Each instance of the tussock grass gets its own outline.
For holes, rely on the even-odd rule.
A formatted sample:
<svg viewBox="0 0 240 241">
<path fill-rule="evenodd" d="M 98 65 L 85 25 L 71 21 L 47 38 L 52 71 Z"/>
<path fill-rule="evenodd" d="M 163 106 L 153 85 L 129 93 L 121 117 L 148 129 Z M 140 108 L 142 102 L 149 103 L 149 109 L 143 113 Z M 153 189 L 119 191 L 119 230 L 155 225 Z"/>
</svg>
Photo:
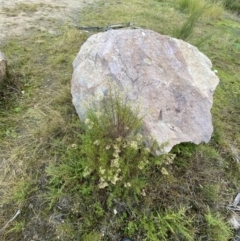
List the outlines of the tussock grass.
<svg viewBox="0 0 240 241">
<path fill-rule="evenodd" d="M 190 15 L 186 21 L 180 29 L 176 31 L 175 37 L 183 40 L 187 40 L 193 32 L 194 29 L 200 17 L 204 14 L 206 7 L 206 5 L 204 5 L 194 10 Z"/>
<path fill-rule="evenodd" d="M 191 14 L 198 12 L 202 9 L 204 9 L 203 15 L 208 18 L 220 18 L 222 15 L 224 10 L 223 5 L 221 2 L 214 1 L 200 0 L 178 0 L 178 4 L 179 4 L 181 10 Z"/>
<path fill-rule="evenodd" d="M 190 13 L 193 13 L 199 10 L 200 9 L 205 8 L 207 4 L 207 2 L 203 0 L 198 1 L 196 0 L 179 0 L 179 5 L 182 10 L 185 10 Z"/>
<path fill-rule="evenodd" d="M 221 82 L 215 93 L 212 112 L 215 130 L 210 144 L 200 145 L 184 144 L 176 146 L 170 154 L 157 158 L 148 153 L 144 153 L 140 143 L 136 152 L 131 149 L 123 154 L 129 161 L 135 159 L 137 164 L 144 155 L 149 158 L 151 165 L 144 166 L 143 172 L 132 171 L 129 179 L 128 170 L 134 170 L 138 167 L 133 163 L 130 169 L 124 164 L 126 188 L 120 182 L 115 185 L 108 180 L 109 189 L 99 189 L 100 163 L 110 165 L 106 156 L 116 155 L 116 149 L 112 142 L 108 153 L 102 145 L 93 144 L 94 136 L 81 124 L 71 103 L 70 84 L 72 69 L 71 64 L 81 45 L 91 33 L 82 32 L 68 26 L 59 28 L 61 34 L 57 36 L 42 32 L 35 33 L 31 36 L 10 41 L 0 47 L 9 59 L 9 72 L 7 84 L 1 92 L 0 119 L 0 229 L 20 209 L 21 213 L 0 235 L 2 241 L 17 240 L 31 240 L 36 233 L 40 239 L 51 240 L 120 240 L 125 236 L 130 236 L 135 240 L 229 240 L 233 236 L 227 222 L 228 212 L 225 207 L 231 202 L 238 189 L 240 175 L 239 168 L 233 149 L 239 153 L 240 149 L 239 102 L 240 91 L 239 86 L 239 40 L 238 35 L 239 23 L 229 14 L 227 20 L 224 16 L 219 19 L 199 18 L 194 27 L 194 31 L 187 40 L 192 44 L 201 42 L 200 50 L 209 56 L 218 72 Z M 123 22 L 133 22 L 137 26 L 152 29 L 161 33 L 173 35 L 178 27 L 183 25 L 191 12 L 181 11 L 175 1 L 154 1 L 128 0 L 116 1 L 100 1 L 94 6 L 86 8 L 81 12 L 78 25 L 101 26 Z M 90 174 L 84 169 L 90 165 L 95 168 L 94 173 Z M 103 159 L 94 166 L 94 161 L 99 155 Z M 99 137 L 99 144 L 107 141 Z"/>
<path fill-rule="evenodd" d="M 192 34 L 195 27 L 197 23 L 200 19 L 202 17 L 206 17 L 212 19 L 216 19 L 221 17 L 224 11 L 223 6 L 219 3 L 215 3 L 217 2 L 211 3 L 207 2 L 204 0 L 199 1 L 197 0 L 180 0 L 178 1 L 181 11 L 186 11 L 189 15 L 189 16 L 181 28 L 177 29 L 175 34 L 173 35 L 176 37 L 185 40 L 189 39 L 190 35 Z"/>
<path fill-rule="evenodd" d="M 207 18 L 214 19 L 220 19 L 223 15 L 224 11 L 224 7 L 222 3 L 220 2 L 214 2 L 214 4 L 210 5 L 208 9 L 206 11 L 205 15 Z"/>
</svg>

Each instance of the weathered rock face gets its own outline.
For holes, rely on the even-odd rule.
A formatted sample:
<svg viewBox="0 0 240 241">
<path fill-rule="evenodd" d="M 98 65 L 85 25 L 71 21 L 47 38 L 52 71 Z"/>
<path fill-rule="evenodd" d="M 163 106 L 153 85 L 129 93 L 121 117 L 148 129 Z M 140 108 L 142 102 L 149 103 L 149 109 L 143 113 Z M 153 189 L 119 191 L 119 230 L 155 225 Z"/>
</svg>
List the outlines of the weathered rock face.
<svg viewBox="0 0 240 241">
<path fill-rule="evenodd" d="M 210 110 L 212 106 L 214 90 L 218 84 L 219 79 L 211 69 L 212 65 L 210 60 L 195 47 L 183 41 L 172 38 L 168 36 L 164 36 L 149 30 L 138 29 L 136 30 L 113 30 L 106 32 L 93 35 L 84 43 L 73 63 L 74 70 L 72 78 L 72 89 L 71 89 L 74 105 L 80 118 L 84 120 L 86 111 L 86 103 L 95 98 L 96 100 L 107 93 L 107 83 L 109 80 L 117 83 L 120 88 L 127 96 L 133 105 L 140 105 L 142 110 L 142 114 L 145 114 L 144 121 L 144 133 L 151 136 L 156 139 L 159 144 L 167 143 L 163 151 L 169 152 L 173 146 L 182 142 L 192 142 L 196 144 L 209 141 L 213 130 L 211 115 Z"/>
<path fill-rule="evenodd" d="M 0 85 L 2 84 L 6 77 L 7 65 L 7 60 L 5 56 L 1 51 L 0 53 Z"/>
</svg>

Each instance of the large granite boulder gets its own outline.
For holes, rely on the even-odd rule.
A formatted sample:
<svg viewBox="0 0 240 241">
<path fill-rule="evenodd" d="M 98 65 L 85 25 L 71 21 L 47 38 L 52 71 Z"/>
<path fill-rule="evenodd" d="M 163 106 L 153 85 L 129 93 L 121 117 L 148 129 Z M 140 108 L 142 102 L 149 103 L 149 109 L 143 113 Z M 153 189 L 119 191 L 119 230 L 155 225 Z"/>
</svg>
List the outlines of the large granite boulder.
<svg viewBox="0 0 240 241">
<path fill-rule="evenodd" d="M 5 56 L 1 51 L 0 53 L 0 85 L 3 83 L 6 77 L 7 65 L 7 60 Z"/>
<path fill-rule="evenodd" d="M 213 94 L 215 89 L 219 82 L 219 79 L 211 69 L 212 65 L 210 60 L 195 47 L 181 40 L 175 39 L 168 36 L 164 36 L 150 30 L 138 29 L 135 30 L 129 29 L 127 30 L 111 30 L 106 32 L 93 35 L 83 44 L 78 54 L 73 63 L 74 70 L 72 78 L 72 100 L 80 119 L 84 120 L 86 112 L 86 103 L 96 100 L 107 94 L 108 84 L 109 80 L 116 83 L 120 89 L 126 95 L 133 106 L 141 106 L 142 114 L 146 114 L 143 121 L 145 135 L 152 136 L 160 144 L 165 143 L 164 152 L 170 151 L 173 146 L 182 142 L 192 142 L 196 144 L 203 142 L 209 142 L 213 130 L 211 113 L 210 112 L 213 101 Z"/>
</svg>

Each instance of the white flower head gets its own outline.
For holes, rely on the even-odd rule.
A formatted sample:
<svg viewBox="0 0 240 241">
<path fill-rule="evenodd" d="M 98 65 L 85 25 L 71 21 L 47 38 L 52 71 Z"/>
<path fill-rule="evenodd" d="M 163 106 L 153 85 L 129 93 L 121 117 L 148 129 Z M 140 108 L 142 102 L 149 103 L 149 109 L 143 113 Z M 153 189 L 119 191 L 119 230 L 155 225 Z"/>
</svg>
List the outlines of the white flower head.
<svg viewBox="0 0 240 241">
<path fill-rule="evenodd" d="M 136 141 L 132 141 L 131 140 L 130 145 L 134 150 L 137 150 L 138 148 L 138 143 Z"/>
<path fill-rule="evenodd" d="M 94 124 L 90 119 L 86 118 L 85 123 L 88 127 L 90 130 L 92 128 Z"/>
<path fill-rule="evenodd" d="M 100 174 L 102 174 L 102 176 L 105 172 L 105 168 L 104 170 L 101 166 L 99 169 Z"/>
<path fill-rule="evenodd" d="M 148 148 L 144 148 L 145 152 L 150 153 L 150 149 Z"/>
<path fill-rule="evenodd" d="M 113 155 L 117 160 L 119 157 L 119 156 L 118 152 L 115 151 L 113 154 Z"/>
<path fill-rule="evenodd" d="M 71 148 L 76 149 L 77 147 L 77 145 L 76 144 L 72 144 L 71 147 Z"/>
<path fill-rule="evenodd" d="M 124 184 L 124 187 L 131 187 L 131 183 L 129 182 L 128 182 Z"/>
<path fill-rule="evenodd" d="M 139 169 L 142 170 L 144 168 L 145 164 L 143 161 L 140 161 L 139 165 L 138 166 Z"/>
<path fill-rule="evenodd" d="M 105 182 L 105 178 L 101 177 L 100 178 L 100 182 Z"/>
<path fill-rule="evenodd" d="M 114 167 L 119 168 L 119 159 L 117 158 L 112 160 L 111 161 L 111 167 Z"/>
<path fill-rule="evenodd" d="M 102 113 L 98 111 L 94 114 L 96 114 L 97 118 L 100 118 L 102 114 Z"/>
<path fill-rule="evenodd" d="M 100 182 L 98 185 L 99 188 L 102 189 L 108 186 L 108 183 L 106 182 Z"/>
<path fill-rule="evenodd" d="M 82 177 L 86 177 L 90 175 L 92 171 L 90 168 L 86 167 L 84 170 L 82 175 L 84 176 Z"/>
<path fill-rule="evenodd" d="M 118 142 L 121 142 L 122 138 L 121 136 L 116 139 Z"/>
<path fill-rule="evenodd" d="M 165 160 L 164 161 L 165 164 L 168 165 L 172 164 L 174 162 L 175 156 L 176 155 L 167 155 Z"/>
<path fill-rule="evenodd" d="M 139 133 L 137 133 L 136 138 L 137 141 L 141 141 L 143 136 Z"/>
<path fill-rule="evenodd" d="M 86 118 L 85 121 L 86 126 L 87 125 L 91 122 L 90 119 Z"/>
<path fill-rule="evenodd" d="M 112 184 L 114 184 L 115 185 L 118 180 L 119 180 L 121 179 L 117 176 L 119 175 L 114 175 L 112 179 L 110 180 Z"/>
<path fill-rule="evenodd" d="M 97 146 L 98 146 L 100 142 L 99 140 L 96 140 L 92 143 Z"/>
<path fill-rule="evenodd" d="M 130 128 L 126 126 L 124 128 L 125 131 L 128 131 Z"/>
<path fill-rule="evenodd" d="M 145 160 L 145 163 L 148 164 L 149 162 L 149 160 Z"/>
<path fill-rule="evenodd" d="M 146 194 L 145 189 L 143 189 L 141 193 L 143 197 L 144 196 L 145 198 Z"/>
<path fill-rule="evenodd" d="M 113 148 L 114 148 L 116 153 L 119 153 L 120 151 L 119 146 L 115 144 L 114 143 Z"/>
<path fill-rule="evenodd" d="M 166 168 L 162 167 L 161 172 L 163 175 L 169 175 L 168 170 L 167 172 Z"/>
</svg>

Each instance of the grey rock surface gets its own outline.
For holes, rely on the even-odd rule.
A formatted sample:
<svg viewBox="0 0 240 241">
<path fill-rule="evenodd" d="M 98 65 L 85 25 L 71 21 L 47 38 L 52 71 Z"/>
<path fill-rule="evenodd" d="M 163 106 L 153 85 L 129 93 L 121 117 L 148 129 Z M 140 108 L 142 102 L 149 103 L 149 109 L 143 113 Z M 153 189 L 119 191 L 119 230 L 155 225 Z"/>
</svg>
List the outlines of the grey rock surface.
<svg viewBox="0 0 240 241">
<path fill-rule="evenodd" d="M 1 51 L 0 54 L 0 83 L 1 85 L 4 81 L 6 77 L 7 65 L 7 60 L 5 56 Z"/>
<path fill-rule="evenodd" d="M 93 35 L 83 44 L 73 63 L 74 72 L 73 72 L 71 89 L 72 95 L 72 100 L 80 119 L 84 120 L 87 108 L 92 101 L 97 101 L 108 92 L 108 82 L 115 82 L 119 88 L 127 97 L 133 107 L 141 106 L 141 113 L 138 115 L 145 115 L 143 122 L 144 126 L 144 134 L 155 138 L 160 145 L 166 143 L 163 152 L 169 152 L 174 145 L 184 142 L 192 142 L 196 144 L 203 142 L 209 142 L 213 130 L 211 112 L 214 91 L 220 80 L 211 69 L 212 67 L 211 61 L 195 47 L 183 41 L 159 34 L 151 30 L 135 29 L 113 30 Z"/>
</svg>

